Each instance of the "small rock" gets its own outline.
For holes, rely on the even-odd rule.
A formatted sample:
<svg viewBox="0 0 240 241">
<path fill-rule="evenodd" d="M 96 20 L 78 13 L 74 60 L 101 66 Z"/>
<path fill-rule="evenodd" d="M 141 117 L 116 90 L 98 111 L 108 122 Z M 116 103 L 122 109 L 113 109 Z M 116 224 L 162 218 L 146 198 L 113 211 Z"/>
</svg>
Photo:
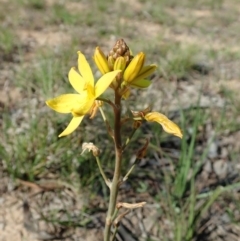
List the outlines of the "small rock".
<svg viewBox="0 0 240 241">
<path fill-rule="evenodd" d="M 218 148 L 217 143 L 216 142 L 212 142 L 209 146 L 208 157 L 211 158 L 216 158 L 218 154 L 217 152 Z"/>
<path fill-rule="evenodd" d="M 4 230 L 4 229 L 6 225 L 4 222 L 0 222 L 0 230 Z"/>
<path fill-rule="evenodd" d="M 213 169 L 216 174 L 219 178 L 223 178 L 226 177 L 228 170 L 228 165 L 226 161 L 222 160 L 218 160 L 214 162 L 213 165 Z"/>
<path fill-rule="evenodd" d="M 204 170 L 205 171 L 209 173 L 213 172 L 212 171 L 212 165 L 210 160 L 207 160 L 209 161 L 205 161 L 207 162 L 205 163 L 203 168 Z"/>
</svg>

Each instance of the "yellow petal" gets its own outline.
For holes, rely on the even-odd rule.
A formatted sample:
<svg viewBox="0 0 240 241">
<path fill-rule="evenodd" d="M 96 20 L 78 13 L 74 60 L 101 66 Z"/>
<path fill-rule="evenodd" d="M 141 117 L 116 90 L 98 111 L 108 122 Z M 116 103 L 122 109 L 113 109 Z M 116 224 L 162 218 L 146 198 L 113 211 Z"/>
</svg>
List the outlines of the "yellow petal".
<svg viewBox="0 0 240 241">
<path fill-rule="evenodd" d="M 85 86 L 86 82 L 81 75 L 77 72 L 75 68 L 71 68 L 68 75 L 69 81 L 74 89 L 79 93 L 83 91 Z"/>
<path fill-rule="evenodd" d="M 145 54 L 142 52 L 139 53 L 139 54 L 134 57 L 124 72 L 123 78 L 126 82 L 130 82 L 138 75 L 144 64 L 145 58 Z"/>
<path fill-rule="evenodd" d="M 137 88 L 145 88 L 149 87 L 149 86 L 151 83 L 152 82 L 146 79 L 138 79 L 140 80 L 135 80 L 129 83 L 130 86 Z"/>
<path fill-rule="evenodd" d="M 164 115 L 160 113 L 156 112 L 152 112 L 145 115 L 145 119 L 150 122 L 156 122 L 160 124 L 167 133 L 172 134 L 181 138 L 183 137 L 182 133 L 180 129 L 175 123 L 170 120 Z"/>
<path fill-rule="evenodd" d="M 98 81 L 95 86 L 95 98 L 96 98 L 102 94 L 109 86 L 115 78 L 117 75 L 117 74 L 121 72 L 121 70 L 117 70 L 110 72 L 102 76 Z"/>
<path fill-rule="evenodd" d="M 94 103 L 95 99 L 93 99 L 86 97 L 87 98 L 82 98 L 80 103 L 79 101 L 72 110 L 73 117 L 74 116 L 79 117 L 79 116 L 87 114 L 92 107 L 92 106 Z"/>
<path fill-rule="evenodd" d="M 56 111 L 60 113 L 71 113 L 71 112 L 74 108 L 78 107 L 79 103 L 81 103 L 83 98 L 78 94 L 64 94 L 66 95 L 62 95 L 50 100 L 46 101 L 46 104 L 51 108 Z"/>
<path fill-rule="evenodd" d="M 84 55 L 79 51 L 77 52 L 78 54 L 78 69 L 80 73 L 86 82 L 87 82 L 91 85 L 94 86 L 94 79 L 91 68 L 90 67 L 90 66 L 87 61 Z"/>
<path fill-rule="evenodd" d="M 97 47 L 94 53 L 93 60 L 94 58 L 95 63 L 97 66 L 100 72 L 103 74 L 110 72 L 110 68 L 109 68 L 107 59 L 102 51 L 99 47 Z"/>
<path fill-rule="evenodd" d="M 72 119 L 66 128 L 59 136 L 60 137 L 68 135 L 72 133 L 80 124 L 84 116 L 79 116 L 81 117 L 73 117 Z"/>
<path fill-rule="evenodd" d="M 156 70 L 157 66 L 153 64 L 151 65 L 150 65 L 142 67 L 142 68 L 137 76 L 134 80 L 135 81 L 137 81 L 145 78 L 149 76 Z"/>
</svg>

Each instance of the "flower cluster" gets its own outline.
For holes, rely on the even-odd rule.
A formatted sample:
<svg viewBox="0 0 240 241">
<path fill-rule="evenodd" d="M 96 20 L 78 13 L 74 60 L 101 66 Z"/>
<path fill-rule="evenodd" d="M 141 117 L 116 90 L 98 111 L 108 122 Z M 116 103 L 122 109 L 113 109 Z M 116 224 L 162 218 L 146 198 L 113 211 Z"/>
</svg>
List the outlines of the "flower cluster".
<svg viewBox="0 0 240 241">
<path fill-rule="evenodd" d="M 109 86 L 118 91 L 125 99 L 129 97 L 130 93 L 130 87 L 141 88 L 147 88 L 152 82 L 145 78 L 149 76 L 156 70 L 157 66 L 153 64 L 145 66 L 145 55 L 142 51 L 135 56 L 131 56 L 131 52 L 126 44 L 123 39 L 119 39 L 116 43 L 112 50 L 109 53 L 107 58 L 99 47 L 96 48 L 95 53 L 93 58 L 98 68 L 102 74 L 104 74 L 114 70 L 120 70 L 122 71 L 116 80 Z"/>
<path fill-rule="evenodd" d="M 77 93 L 65 94 L 50 100 L 46 101 L 47 106 L 60 113 L 71 113 L 73 118 L 67 127 L 59 136 L 59 137 L 68 135 L 74 131 L 80 124 L 86 114 L 90 114 L 91 118 L 94 116 L 93 112 L 99 105 L 97 101 L 98 97 L 105 92 L 108 87 L 112 88 L 115 92 L 121 98 L 127 99 L 130 94 L 131 88 L 148 88 L 152 82 L 146 78 L 148 77 L 156 70 L 157 66 L 153 64 L 149 65 L 145 65 L 145 54 L 141 52 L 134 56 L 132 55 L 130 50 L 124 41 L 125 40 L 119 39 L 107 56 L 105 56 L 102 50 L 98 47 L 96 49 L 93 58 L 95 63 L 102 75 L 102 77 L 95 83 L 92 71 L 84 55 L 79 50 L 78 55 L 78 69 L 74 68 L 71 68 L 68 75 L 70 83 Z M 165 131 L 181 138 L 182 137 L 182 133 L 179 127 L 164 115 L 160 113 L 147 111 L 146 113 L 137 117 L 139 119 L 159 123 Z M 133 115 L 133 121 L 137 119 Z"/>
</svg>

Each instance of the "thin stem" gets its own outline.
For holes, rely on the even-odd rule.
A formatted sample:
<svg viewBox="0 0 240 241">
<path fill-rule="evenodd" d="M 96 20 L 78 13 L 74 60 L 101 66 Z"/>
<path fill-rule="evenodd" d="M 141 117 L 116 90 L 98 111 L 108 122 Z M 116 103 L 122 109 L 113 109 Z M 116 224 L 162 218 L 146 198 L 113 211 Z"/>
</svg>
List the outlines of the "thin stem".
<svg viewBox="0 0 240 241">
<path fill-rule="evenodd" d="M 115 226 L 112 237 L 111 241 L 114 241 L 115 240 L 118 229 L 118 228 L 119 227 Z"/>
<path fill-rule="evenodd" d="M 131 173 L 135 167 L 136 164 L 133 164 L 125 176 L 124 175 L 123 181 L 125 181 L 129 178 L 128 177 Z"/>
<path fill-rule="evenodd" d="M 119 209 L 116 209 L 114 216 L 115 215 L 114 225 L 114 229 L 113 233 L 112 238 L 111 240 L 113 241 L 115 240 L 119 225 L 119 223 L 123 217 L 124 217 L 131 211 L 129 210 L 128 210 L 121 214 L 117 217 L 116 217 L 118 213 Z"/>
<path fill-rule="evenodd" d="M 105 123 L 106 127 L 107 130 L 109 135 L 114 139 L 114 136 L 113 131 L 107 119 L 106 118 L 105 114 L 102 108 L 100 107 L 99 107 L 101 114 Z"/>
<path fill-rule="evenodd" d="M 118 223 L 116 223 L 118 222 L 114 223 L 114 230 L 112 236 L 111 241 L 114 241 L 115 240 L 118 229 Z M 112 220 L 115 220 L 118 214 L 119 210 L 118 208 L 115 208 L 114 214 L 113 215 Z"/>
<path fill-rule="evenodd" d="M 113 223 L 114 219 L 114 214 L 116 207 L 117 198 L 119 186 L 119 182 L 121 174 L 121 164 L 122 156 L 121 135 L 121 96 L 115 90 L 115 108 L 114 112 L 115 116 L 114 125 L 114 133 L 115 153 L 115 167 L 114 174 L 111 187 L 110 190 L 110 197 L 108 209 L 105 226 L 104 235 L 104 241 L 110 241 L 111 231 L 111 227 Z"/>
<path fill-rule="evenodd" d="M 105 114 L 102 108 L 100 106 L 99 108 L 104 121 L 105 123 L 107 120 Z"/>
<path fill-rule="evenodd" d="M 112 107 L 115 111 L 116 106 L 115 108 L 115 105 L 111 100 L 99 97 L 98 96 L 97 100 L 105 102 L 112 106 Z"/>
<path fill-rule="evenodd" d="M 97 156 L 96 155 L 96 160 L 101 174 L 107 186 L 110 187 L 110 182 L 106 176 L 102 168 L 99 157 Z"/>
<path fill-rule="evenodd" d="M 132 131 L 126 140 L 125 144 L 123 145 L 122 150 L 124 151 L 127 146 L 128 145 L 130 141 L 137 129 L 138 128 L 134 128 L 133 130 L 132 128 Z"/>
</svg>

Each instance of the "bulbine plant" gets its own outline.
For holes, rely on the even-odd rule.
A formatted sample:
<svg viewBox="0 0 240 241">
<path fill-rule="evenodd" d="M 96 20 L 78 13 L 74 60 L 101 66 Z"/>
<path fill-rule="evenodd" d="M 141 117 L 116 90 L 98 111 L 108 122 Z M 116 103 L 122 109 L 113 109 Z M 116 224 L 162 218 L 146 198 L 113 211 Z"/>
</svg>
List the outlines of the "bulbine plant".
<svg viewBox="0 0 240 241">
<path fill-rule="evenodd" d="M 106 57 L 99 47 L 96 47 L 93 58 L 95 63 L 102 75 L 100 79 L 95 82 L 91 68 L 84 55 L 79 50 L 78 55 L 78 68 L 71 68 L 68 77 L 70 83 L 77 93 L 72 93 L 61 95 L 45 102 L 49 107 L 60 113 L 72 115 L 72 119 L 64 131 L 58 136 L 60 137 L 68 135 L 75 131 L 82 121 L 84 116 L 88 115 L 93 119 L 99 110 L 105 123 L 107 132 L 114 143 L 115 149 L 115 163 L 113 176 L 109 179 L 106 175 L 102 167 L 100 157 L 101 157 L 100 150 L 92 143 L 82 143 L 83 151 L 87 150 L 91 151 L 96 159 L 100 172 L 105 182 L 109 189 L 110 194 L 104 232 L 104 241 L 114 240 L 117 232 L 120 221 L 126 216 L 131 209 L 142 207 L 146 202 L 136 203 L 126 203 L 117 201 L 119 187 L 127 180 L 135 165 L 145 154 L 150 140 L 146 140 L 145 144 L 135 153 L 135 161 L 133 165 L 125 175 L 121 174 L 122 159 L 126 148 L 137 129 L 140 128 L 143 122 L 158 122 L 166 132 L 182 138 L 182 132 L 178 126 L 164 115 L 156 111 L 152 111 L 150 107 L 142 110 L 131 110 L 131 116 L 123 116 L 122 109 L 123 99 L 127 100 L 131 93 L 131 88 L 137 88 L 144 89 L 149 87 L 151 83 L 147 78 L 156 70 L 157 66 L 153 64 L 149 65 L 144 65 L 145 61 L 145 54 L 141 52 L 133 56 L 129 48 L 122 38 L 117 42 Z M 132 130 L 128 137 L 122 137 L 122 127 L 128 122 L 132 122 Z M 105 106 L 110 106 L 114 114 L 114 118 L 113 123 L 110 123 L 104 111 Z M 105 98 L 103 94 L 108 88 L 112 89 L 113 94 L 111 98 Z M 121 209 L 127 209 L 123 212 L 119 212 Z"/>
</svg>

